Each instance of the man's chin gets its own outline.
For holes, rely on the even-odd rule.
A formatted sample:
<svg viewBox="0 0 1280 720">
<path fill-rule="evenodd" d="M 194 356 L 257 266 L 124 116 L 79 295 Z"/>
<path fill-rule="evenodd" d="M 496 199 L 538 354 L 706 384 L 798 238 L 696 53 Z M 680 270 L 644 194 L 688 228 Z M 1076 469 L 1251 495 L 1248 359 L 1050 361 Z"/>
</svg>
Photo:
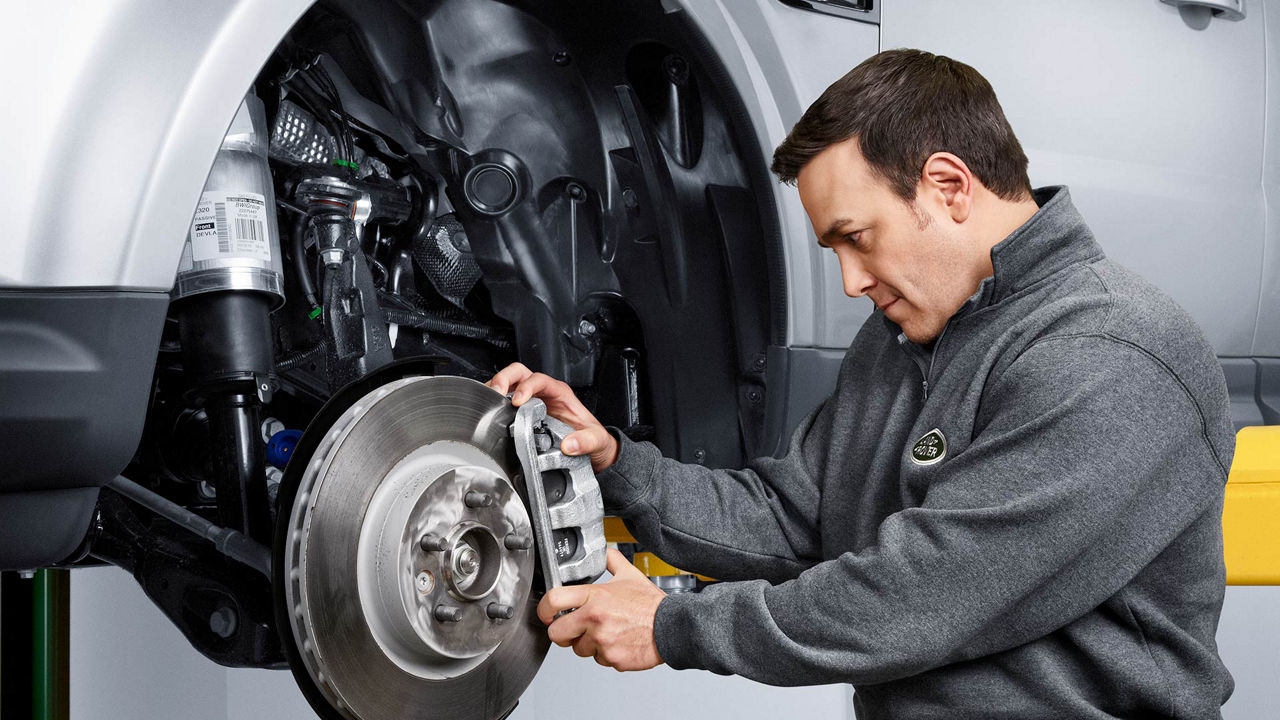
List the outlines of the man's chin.
<svg viewBox="0 0 1280 720">
<path fill-rule="evenodd" d="M 932 344 L 940 334 L 940 328 L 921 328 L 908 321 L 900 324 L 903 334 L 912 342 L 918 345 L 925 346 Z"/>
</svg>

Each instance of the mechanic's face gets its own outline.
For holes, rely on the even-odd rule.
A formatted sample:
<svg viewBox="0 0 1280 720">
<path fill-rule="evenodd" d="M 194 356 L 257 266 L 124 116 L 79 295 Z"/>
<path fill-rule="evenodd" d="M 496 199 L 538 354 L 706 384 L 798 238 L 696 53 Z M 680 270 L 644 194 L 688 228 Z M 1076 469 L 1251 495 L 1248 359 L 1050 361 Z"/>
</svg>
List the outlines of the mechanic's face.
<svg viewBox="0 0 1280 720">
<path fill-rule="evenodd" d="M 974 249 L 947 214 L 934 212 L 930 202 L 921 202 L 921 191 L 910 205 L 892 192 L 887 183 L 872 172 L 854 138 L 828 147 L 807 163 L 796 178 L 800 197 L 822 246 L 833 250 L 839 261 L 846 294 L 853 297 L 867 296 L 917 344 L 932 343 L 950 318 L 977 288 L 973 277 Z"/>
</svg>

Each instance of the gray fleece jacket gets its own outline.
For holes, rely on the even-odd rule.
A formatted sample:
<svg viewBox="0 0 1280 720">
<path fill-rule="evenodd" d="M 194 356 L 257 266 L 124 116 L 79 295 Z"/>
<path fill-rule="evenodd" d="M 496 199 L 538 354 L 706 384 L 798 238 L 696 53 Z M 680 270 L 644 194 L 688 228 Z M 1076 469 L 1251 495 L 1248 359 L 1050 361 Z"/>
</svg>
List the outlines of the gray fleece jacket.
<svg viewBox="0 0 1280 720">
<path fill-rule="evenodd" d="M 1159 290 L 1106 258 L 1063 187 L 1036 190 L 1037 214 L 992 250 L 993 273 L 950 321 L 931 353 L 911 343 L 878 311 L 864 324 L 844 359 L 834 394 L 797 429 L 785 458 L 760 458 L 741 471 L 714 470 L 664 459 L 653 445 L 623 440 L 619 459 L 599 477 L 609 510 L 622 517 L 642 544 L 677 566 L 726 580 L 699 593 L 668 596 L 658 608 L 654 635 L 662 658 L 673 668 L 700 668 L 780 685 L 853 683 L 858 718 L 1214 718 L 1234 687 L 1213 639 L 1225 590 L 1220 513 L 1234 442 L 1224 378 L 1210 346 L 1185 312 Z"/>
</svg>

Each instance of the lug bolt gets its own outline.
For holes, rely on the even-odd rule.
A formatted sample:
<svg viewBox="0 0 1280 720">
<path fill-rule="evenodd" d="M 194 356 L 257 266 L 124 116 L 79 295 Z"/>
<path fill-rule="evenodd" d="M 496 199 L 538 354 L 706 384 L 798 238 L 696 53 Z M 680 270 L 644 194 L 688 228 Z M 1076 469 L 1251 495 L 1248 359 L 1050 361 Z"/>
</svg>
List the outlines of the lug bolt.
<svg viewBox="0 0 1280 720">
<path fill-rule="evenodd" d="M 596 325 L 589 320 L 584 318 L 585 319 L 580 320 L 578 329 L 580 334 L 585 337 L 592 337 L 597 331 Z"/>
<path fill-rule="evenodd" d="M 514 614 L 514 610 L 513 606 L 496 603 L 489 603 L 486 608 L 486 614 L 491 619 L 496 619 L 508 620 L 512 618 Z"/>
<path fill-rule="evenodd" d="M 530 548 L 532 544 L 532 537 L 510 533 L 504 537 L 504 546 L 509 550 L 526 550 Z"/>
<path fill-rule="evenodd" d="M 467 507 L 472 508 L 479 508 L 490 507 L 493 503 L 493 499 L 491 495 L 487 493 L 474 491 L 469 491 L 465 494 L 464 501 Z"/>
<path fill-rule="evenodd" d="M 432 533 L 428 533 L 421 538 L 419 544 L 422 550 L 427 551 L 442 551 L 446 549 L 447 545 L 447 540 L 443 537 Z"/>
<path fill-rule="evenodd" d="M 442 604 L 438 604 L 435 608 L 433 613 L 436 620 L 440 622 L 457 622 L 461 621 L 463 614 L 462 608 Z"/>
</svg>

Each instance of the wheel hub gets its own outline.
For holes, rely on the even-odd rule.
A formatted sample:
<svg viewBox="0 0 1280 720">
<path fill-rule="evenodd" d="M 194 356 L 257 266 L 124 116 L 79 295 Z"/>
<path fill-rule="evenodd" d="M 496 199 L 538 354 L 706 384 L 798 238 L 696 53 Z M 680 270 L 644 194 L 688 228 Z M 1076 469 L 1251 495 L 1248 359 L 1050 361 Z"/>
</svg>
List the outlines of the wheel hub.
<svg viewBox="0 0 1280 720">
<path fill-rule="evenodd" d="M 366 512 L 359 545 L 357 568 L 361 606 L 376 641 L 386 654 L 405 671 L 427 679 L 448 679 L 469 671 L 489 656 L 507 634 L 507 617 L 490 617 L 489 606 L 521 607 L 529 600 L 535 557 L 529 549 L 508 549 L 499 538 L 530 535 L 530 519 L 514 487 L 494 460 L 479 454 L 469 445 L 446 441 L 428 444 L 408 455 L 382 480 Z"/>
<path fill-rule="evenodd" d="M 532 596 L 538 552 L 523 492 L 522 469 L 509 432 L 516 412 L 503 396 L 475 381 L 451 377 L 411 377 L 390 381 L 357 399 L 327 428 L 301 466 L 289 468 L 291 507 L 282 507 L 278 555 L 281 605 L 303 674 L 295 671 L 314 707 L 319 695 L 329 707 L 321 715 L 356 720 L 401 716 L 410 707 L 421 717 L 493 720 L 508 713 L 536 672 L 549 645 Z"/>
</svg>

